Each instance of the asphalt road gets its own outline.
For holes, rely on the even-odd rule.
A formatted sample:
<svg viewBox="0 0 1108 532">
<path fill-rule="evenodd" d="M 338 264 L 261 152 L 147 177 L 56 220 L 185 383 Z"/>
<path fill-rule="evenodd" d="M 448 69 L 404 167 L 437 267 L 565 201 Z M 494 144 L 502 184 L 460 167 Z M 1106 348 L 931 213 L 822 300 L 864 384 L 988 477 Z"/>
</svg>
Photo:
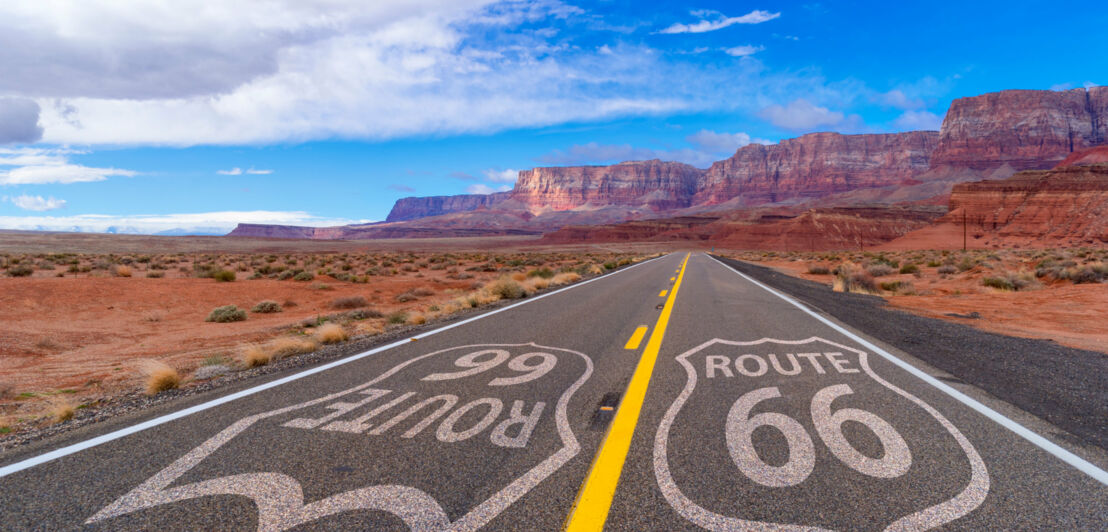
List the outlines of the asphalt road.
<svg viewBox="0 0 1108 532">
<path fill-rule="evenodd" d="M 0 458 L 0 530 L 440 530 L 600 530 L 815 530 L 964 530 L 1105 530 L 1108 526 L 1108 490 L 1102 450 L 1056 445 L 1052 425 L 966 387 L 955 389 L 930 376 L 941 374 L 905 353 L 795 304 L 706 255 L 674 254 L 405 341 L 289 376 L 277 376 L 255 388 L 228 390 L 182 403 L 176 412 L 154 412 L 93 426 Z"/>
</svg>

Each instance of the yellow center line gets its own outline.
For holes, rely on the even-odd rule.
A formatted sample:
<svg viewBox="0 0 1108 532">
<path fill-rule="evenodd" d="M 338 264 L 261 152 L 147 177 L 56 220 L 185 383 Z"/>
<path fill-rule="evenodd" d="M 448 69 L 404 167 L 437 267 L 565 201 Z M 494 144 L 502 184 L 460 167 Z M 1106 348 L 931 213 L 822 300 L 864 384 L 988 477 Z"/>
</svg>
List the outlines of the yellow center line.
<svg viewBox="0 0 1108 532">
<path fill-rule="evenodd" d="M 668 290 L 663 290 L 659 293 L 659 297 L 666 297 Z"/>
<path fill-rule="evenodd" d="M 652 374 L 689 257 L 688 253 L 678 271 L 676 281 L 663 308 L 603 441 L 595 457 L 588 475 L 579 492 L 573 508 L 566 522 L 565 531 L 601 531 L 606 521 L 624 463 L 626 459 Z"/>
<path fill-rule="evenodd" d="M 648 329 L 648 326 L 639 326 L 635 331 L 629 339 L 625 345 L 625 349 L 633 350 L 638 348 Z"/>
</svg>

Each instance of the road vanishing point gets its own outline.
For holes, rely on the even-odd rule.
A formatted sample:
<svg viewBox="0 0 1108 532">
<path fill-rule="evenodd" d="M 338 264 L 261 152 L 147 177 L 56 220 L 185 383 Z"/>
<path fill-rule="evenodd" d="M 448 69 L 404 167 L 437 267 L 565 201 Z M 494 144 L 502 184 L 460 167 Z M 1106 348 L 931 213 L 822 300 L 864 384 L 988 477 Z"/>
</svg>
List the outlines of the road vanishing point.
<svg viewBox="0 0 1108 532">
<path fill-rule="evenodd" d="M 171 406 L 74 430 L 0 461 L 0 528 L 7 530 L 701 530 L 1107 530 L 1108 480 L 1102 456 L 1059 439 L 1044 422 L 969 386 L 960 386 L 917 359 L 747 276 L 710 254 L 674 253 L 326 364 L 176 401 Z"/>
</svg>

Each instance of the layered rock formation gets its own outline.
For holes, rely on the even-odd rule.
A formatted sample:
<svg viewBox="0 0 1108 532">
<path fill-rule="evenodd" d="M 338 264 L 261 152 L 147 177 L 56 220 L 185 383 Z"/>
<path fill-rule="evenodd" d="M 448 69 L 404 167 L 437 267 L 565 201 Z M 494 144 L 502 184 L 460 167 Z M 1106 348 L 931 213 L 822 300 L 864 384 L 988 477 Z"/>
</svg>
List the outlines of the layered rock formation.
<svg viewBox="0 0 1108 532">
<path fill-rule="evenodd" d="M 387 217 L 386 222 L 393 222 L 410 220 L 459 212 L 471 211 L 492 206 L 507 199 L 511 194 L 505 192 L 490 194 L 472 194 L 445 196 L 409 197 L 398 199 Z"/>
<path fill-rule="evenodd" d="M 608 166 L 552 167 L 522 171 L 510 196 L 535 212 L 551 210 L 559 211 L 588 206 L 597 207 L 616 205 L 644 206 L 657 211 L 688 207 L 705 171 L 683 163 L 650 160 L 629 162 Z"/>
<path fill-rule="evenodd" d="M 1108 142 L 1108 86 L 1065 91 L 1011 90 L 958 99 L 953 102 L 944 119 L 938 148 L 930 159 L 933 167 L 945 166 L 981 170 L 1007 165 L 1016 170 L 1049 168 L 1066 157 L 1071 152 Z"/>
<path fill-rule="evenodd" d="M 933 226 L 913 233 L 891 244 L 895 248 L 961 248 L 964 235 L 969 247 L 989 247 L 1007 245 L 1057 246 L 1108 243 L 1108 163 L 1059 167 L 1049 170 L 1032 170 L 1021 172 L 1005 180 L 983 181 L 956 185 L 952 191 L 948 213 Z"/>
<path fill-rule="evenodd" d="M 714 163 L 707 172 L 703 183 L 693 201 L 699 204 L 716 204 L 739 198 L 741 205 L 755 205 L 824 197 L 853 190 L 911 183 L 913 177 L 928 169 L 930 155 L 938 146 L 939 132 L 918 131 L 893 134 L 846 135 L 835 133 L 815 133 L 769 145 L 752 144 L 742 147 L 731 158 Z"/>
</svg>

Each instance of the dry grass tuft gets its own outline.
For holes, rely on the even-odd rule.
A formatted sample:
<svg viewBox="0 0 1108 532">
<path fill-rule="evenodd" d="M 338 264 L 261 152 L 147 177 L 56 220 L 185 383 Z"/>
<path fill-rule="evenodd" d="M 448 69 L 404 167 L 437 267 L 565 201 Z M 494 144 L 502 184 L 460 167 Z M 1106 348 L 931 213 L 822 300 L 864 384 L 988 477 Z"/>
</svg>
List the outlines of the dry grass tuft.
<svg viewBox="0 0 1108 532">
<path fill-rule="evenodd" d="M 181 383 L 181 378 L 177 370 L 165 363 L 160 361 L 147 359 L 139 362 L 139 368 L 146 379 L 146 393 L 149 395 L 155 395 L 161 392 L 178 388 Z"/>
<path fill-rule="evenodd" d="M 49 403 L 48 414 L 55 422 L 60 423 L 72 419 L 76 412 L 76 407 L 70 398 L 62 396 L 56 396 L 49 399 Z"/>
<path fill-rule="evenodd" d="M 111 268 L 112 274 L 117 277 L 131 277 L 133 273 L 133 269 L 128 266 L 124 265 L 116 265 Z"/>
<path fill-rule="evenodd" d="M 240 359 L 243 365 L 249 368 L 264 366 L 270 363 L 274 356 L 266 349 L 258 345 L 249 345 L 243 349 Z"/>
<path fill-rule="evenodd" d="M 359 296 L 352 296 L 348 297 L 341 297 L 332 301 L 331 308 L 336 309 L 354 309 L 368 306 L 369 304 L 365 297 Z"/>
<path fill-rule="evenodd" d="M 566 272 L 564 273 L 560 273 L 554 276 L 551 280 L 551 284 L 556 285 L 561 285 L 573 283 L 578 281 L 581 279 L 581 275 L 577 273 L 573 272 Z"/>
<path fill-rule="evenodd" d="M 485 287 L 485 291 L 490 295 L 495 296 L 499 299 L 517 299 L 526 297 L 526 291 L 520 283 L 510 279 L 505 278 L 494 282 Z"/>
<path fill-rule="evenodd" d="M 287 337 L 283 337 L 271 341 L 268 345 L 268 350 L 274 358 L 282 358 L 293 355 L 312 352 L 319 348 L 317 342 L 307 338 Z"/>
<path fill-rule="evenodd" d="M 521 272 L 517 272 L 510 275 L 510 278 L 515 281 L 520 282 L 524 281 L 527 279 L 527 275 Z"/>
<path fill-rule="evenodd" d="M 340 325 L 332 323 L 328 323 L 319 327 L 316 331 L 314 336 L 320 343 L 329 344 L 345 341 L 348 337 L 346 332 Z"/>
<path fill-rule="evenodd" d="M 407 323 L 416 325 L 423 324 L 427 322 L 427 317 L 424 313 L 420 312 L 413 312 L 408 315 Z"/>
<path fill-rule="evenodd" d="M 384 327 L 378 322 L 365 322 L 357 325 L 355 329 L 356 334 L 367 335 L 371 336 L 381 334 L 385 331 Z"/>
</svg>

